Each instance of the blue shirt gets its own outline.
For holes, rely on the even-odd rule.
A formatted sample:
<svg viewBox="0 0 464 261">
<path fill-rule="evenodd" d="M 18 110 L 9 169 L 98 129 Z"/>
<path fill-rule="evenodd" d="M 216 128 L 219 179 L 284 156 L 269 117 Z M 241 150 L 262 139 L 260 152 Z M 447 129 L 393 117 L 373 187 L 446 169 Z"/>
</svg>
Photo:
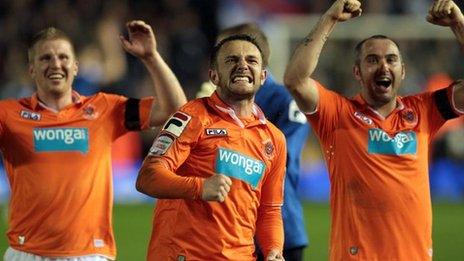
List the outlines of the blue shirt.
<svg viewBox="0 0 464 261">
<path fill-rule="evenodd" d="M 267 118 L 283 132 L 286 138 L 287 152 L 287 171 L 285 179 L 284 204 L 282 208 L 282 213 L 284 225 L 285 238 L 284 249 L 302 247 L 308 245 L 308 239 L 305 228 L 302 207 L 297 192 L 299 178 L 301 153 L 309 133 L 310 129 L 305 116 L 298 108 L 296 103 L 287 89 L 283 85 L 276 83 L 272 76 L 268 73 L 268 77 L 255 96 L 255 102 L 262 110 Z"/>
</svg>

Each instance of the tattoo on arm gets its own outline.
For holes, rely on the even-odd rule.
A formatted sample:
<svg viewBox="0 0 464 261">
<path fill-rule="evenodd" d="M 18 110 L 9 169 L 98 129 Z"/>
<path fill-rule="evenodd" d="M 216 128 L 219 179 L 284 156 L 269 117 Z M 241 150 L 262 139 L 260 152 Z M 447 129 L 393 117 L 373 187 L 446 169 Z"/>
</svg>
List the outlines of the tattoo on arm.
<svg viewBox="0 0 464 261">
<path fill-rule="evenodd" d="M 308 46 L 308 44 L 314 41 L 313 37 L 312 36 L 312 32 L 311 34 L 304 38 L 302 42 L 302 43 L 304 46 Z M 329 35 L 327 34 L 323 34 L 322 39 L 321 37 L 322 43 L 325 43 L 327 40 Z"/>
<path fill-rule="evenodd" d="M 309 34 L 308 36 L 303 39 L 303 43 L 306 47 L 310 42 L 314 41 L 313 40 Z"/>
<path fill-rule="evenodd" d="M 322 21 L 323 20 L 319 20 L 316 25 L 310 33 L 303 39 L 302 43 L 304 46 L 308 46 L 308 44 L 314 41 L 314 34 L 316 34 L 321 25 Z M 327 41 L 329 34 L 332 30 L 333 29 L 333 25 L 332 28 L 330 28 L 329 32 L 323 33 L 322 32 L 321 43 L 323 44 Z M 317 37 L 316 38 L 317 40 Z"/>
</svg>

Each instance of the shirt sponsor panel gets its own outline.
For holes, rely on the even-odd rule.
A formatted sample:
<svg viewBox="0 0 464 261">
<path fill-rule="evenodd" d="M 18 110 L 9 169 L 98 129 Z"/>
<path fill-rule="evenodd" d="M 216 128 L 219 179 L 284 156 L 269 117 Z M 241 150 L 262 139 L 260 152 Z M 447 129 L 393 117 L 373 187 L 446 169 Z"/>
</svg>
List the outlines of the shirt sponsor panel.
<svg viewBox="0 0 464 261">
<path fill-rule="evenodd" d="M 154 155 L 159 156 L 164 155 L 169 148 L 172 144 L 174 142 L 174 138 L 170 135 L 165 133 L 163 133 L 155 140 L 151 148 L 150 147 L 149 155 Z"/>
<path fill-rule="evenodd" d="M 34 150 L 37 152 L 70 151 L 77 151 L 86 154 L 89 149 L 89 137 L 87 128 L 33 128 L 33 134 Z"/>
<path fill-rule="evenodd" d="M 258 160 L 236 151 L 223 148 L 219 148 L 217 152 L 216 159 L 216 173 L 218 173 L 241 180 L 249 184 L 254 188 L 256 188 L 264 173 L 265 165 L 262 161 Z"/>
<path fill-rule="evenodd" d="M 368 153 L 373 154 L 387 154 L 394 155 L 417 154 L 417 134 L 412 131 L 406 131 L 397 133 L 394 137 L 390 137 L 390 135 L 384 131 L 377 128 L 369 129 L 368 136 Z"/>
</svg>

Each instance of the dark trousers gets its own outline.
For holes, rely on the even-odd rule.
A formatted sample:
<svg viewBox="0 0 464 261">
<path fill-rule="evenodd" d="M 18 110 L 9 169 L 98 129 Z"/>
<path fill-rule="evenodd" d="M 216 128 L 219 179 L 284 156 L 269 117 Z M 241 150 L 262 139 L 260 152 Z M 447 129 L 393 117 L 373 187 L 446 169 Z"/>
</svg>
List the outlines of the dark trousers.
<svg viewBox="0 0 464 261">
<path fill-rule="evenodd" d="M 303 253 L 304 247 L 297 247 L 299 248 L 284 249 L 283 255 L 285 260 L 288 261 L 303 261 Z M 262 251 L 257 251 L 257 261 L 264 261 L 265 259 L 261 252 Z"/>
</svg>

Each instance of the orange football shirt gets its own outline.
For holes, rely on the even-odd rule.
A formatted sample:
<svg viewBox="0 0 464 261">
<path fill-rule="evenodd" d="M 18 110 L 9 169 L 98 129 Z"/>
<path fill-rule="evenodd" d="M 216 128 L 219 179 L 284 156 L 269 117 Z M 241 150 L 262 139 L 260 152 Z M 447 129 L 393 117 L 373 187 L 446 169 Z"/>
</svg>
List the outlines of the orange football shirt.
<svg viewBox="0 0 464 261">
<path fill-rule="evenodd" d="M 215 92 L 211 97 L 197 99 L 186 104 L 169 119 L 155 141 L 141 171 L 152 170 L 153 175 L 160 176 L 162 171 L 167 171 L 171 174 L 194 179 L 185 179 L 187 183 L 194 180 L 186 186 L 183 199 L 161 199 L 157 201 L 154 214 L 152 234 L 148 252 L 148 260 L 253 260 L 254 246 L 253 238 L 256 232 L 266 254 L 271 248 L 283 249 L 283 229 L 280 208 L 283 202 L 283 187 L 286 158 L 285 138 L 277 128 L 265 119 L 260 109 L 254 105 L 254 118 L 247 121 L 239 119 Z M 223 203 L 201 200 L 201 181 L 217 173 L 221 173 L 232 178 L 231 190 Z M 165 190 L 164 198 L 170 198 L 169 191 L 175 188 L 166 184 L 154 181 L 160 190 Z"/>
<path fill-rule="evenodd" d="M 331 186 L 330 202 L 331 214 L 330 260 L 432 260 L 432 215 L 428 173 L 429 147 L 432 137 L 448 118 L 456 117 L 459 113 L 450 102 L 451 98 L 451 87 L 438 92 L 427 92 L 417 95 L 397 98 L 397 107 L 386 119 L 369 107 L 359 94 L 351 100 L 319 86 L 319 103 L 315 112 L 306 114 L 320 141 L 329 171 Z"/>
<path fill-rule="evenodd" d="M 10 186 L 11 194 L 9 209 L 9 228 L 7 232 L 9 244 L 14 249 L 46 257 L 64 257 L 97 254 L 114 260 L 116 252 L 112 228 L 112 204 L 111 145 L 114 140 L 128 131 L 124 124 L 129 121 L 129 125 L 138 125 L 130 119 L 137 121 L 137 113 L 141 128 L 147 128 L 153 99 L 149 98 L 141 100 L 130 99 L 120 96 L 100 93 L 94 96 L 86 97 L 73 93 L 74 103 L 56 113 L 45 108 L 38 100 L 36 95 L 18 100 L 10 100 L 0 101 L 0 148 L 3 153 L 4 163 Z"/>
</svg>

